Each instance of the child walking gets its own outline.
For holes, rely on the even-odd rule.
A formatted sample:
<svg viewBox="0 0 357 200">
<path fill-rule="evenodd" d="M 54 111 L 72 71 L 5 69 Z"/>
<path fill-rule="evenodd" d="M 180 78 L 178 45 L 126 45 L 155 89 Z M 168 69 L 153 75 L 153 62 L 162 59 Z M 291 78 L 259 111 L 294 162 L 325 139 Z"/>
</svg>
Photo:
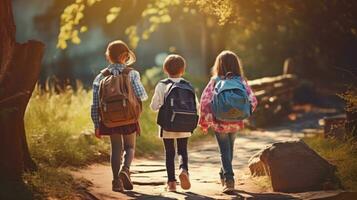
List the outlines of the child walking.
<svg viewBox="0 0 357 200">
<path fill-rule="evenodd" d="M 123 41 L 118 40 L 110 43 L 107 48 L 106 53 L 106 57 L 110 64 L 98 74 L 93 83 L 93 103 L 91 109 L 91 115 L 95 128 L 95 136 L 99 138 L 103 135 L 109 136 L 111 143 L 111 156 L 110 158 L 113 176 L 112 187 L 112 191 L 121 192 L 125 189 L 130 190 L 134 189 L 130 177 L 130 166 L 134 157 L 135 150 L 136 134 L 140 134 L 140 129 L 138 120 L 141 112 L 141 101 L 145 101 L 148 97 L 146 92 L 140 80 L 140 73 L 128 66 L 134 63 L 136 59 L 134 54 Z M 123 149 L 125 153 L 123 165 L 122 160 Z"/>
<path fill-rule="evenodd" d="M 196 128 L 198 121 L 196 98 L 194 90 L 190 83 L 181 77 L 185 73 L 186 63 L 183 57 L 178 55 L 170 55 L 164 60 L 163 69 L 168 76 L 168 78 L 160 81 L 157 85 L 150 106 L 152 110 L 159 111 L 157 124 L 159 124 L 159 135 L 163 140 L 166 156 L 166 165 L 168 181 L 167 182 L 167 191 L 176 191 L 175 164 L 175 140 L 180 161 L 180 171 L 179 178 L 182 189 L 188 190 L 191 186 L 188 170 L 188 158 L 187 147 L 188 139 L 191 135 L 192 131 Z"/>
<path fill-rule="evenodd" d="M 206 134 L 209 128 L 213 129 L 219 147 L 221 158 L 221 168 L 219 173 L 224 193 L 228 193 L 234 190 L 235 185 L 234 178 L 234 174 L 232 164 L 234 149 L 234 143 L 237 131 L 241 130 L 244 125 L 242 120 L 250 115 L 255 109 L 257 105 L 257 100 L 246 80 L 243 73 L 243 68 L 239 58 L 234 52 L 225 50 L 220 53 L 217 57 L 214 65 L 212 69 L 212 75 L 211 79 L 202 93 L 200 103 L 200 116 L 199 125 Z M 227 96 L 224 92 L 230 93 Z"/>
</svg>

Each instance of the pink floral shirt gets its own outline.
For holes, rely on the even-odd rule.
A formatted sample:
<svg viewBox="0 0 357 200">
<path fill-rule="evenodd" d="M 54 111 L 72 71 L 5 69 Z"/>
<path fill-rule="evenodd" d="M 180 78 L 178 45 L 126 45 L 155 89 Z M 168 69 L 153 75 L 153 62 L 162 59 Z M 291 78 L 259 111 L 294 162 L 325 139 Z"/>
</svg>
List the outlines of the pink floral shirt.
<svg viewBox="0 0 357 200">
<path fill-rule="evenodd" d="M 233 133 L 244 128 L 244 124 L 243 121 L 234 122 L 230 122 L 220 121 L 214 118 L 213 114 L 211 110 L 211 103 L 213 96 L 215 84 L 216 80 L 212 79 L 211 80 L 206 87 L 203 92 L 201 96 L 200 105 L 200 114 L 199 125 L 205 134 L 209 130 L 207 129 L 212 128 L 215 132 L 222 133 Z M 243 79 L 243 83 L 246 87 L 250 102 L 252 106 L 252 110 L 254 111 L 258 103 L 258 102 L 252 90 L 245 79 Z"/>
</svg>

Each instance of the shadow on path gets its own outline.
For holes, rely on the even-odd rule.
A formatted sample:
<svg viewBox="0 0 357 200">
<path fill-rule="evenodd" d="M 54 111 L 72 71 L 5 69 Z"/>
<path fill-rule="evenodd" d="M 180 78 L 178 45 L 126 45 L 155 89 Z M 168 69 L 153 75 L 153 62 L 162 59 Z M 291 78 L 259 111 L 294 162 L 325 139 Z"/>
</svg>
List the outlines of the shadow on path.
<svg viewBox="0 0 357 200">
<path fill-rule="evenodd" d="M 248 192 L 240 190 L 236 190 L 230 195 L 234 195 L 236 198 L 233 199 L 243 199 L 262 200 L 298 200 L 298 198 L 292 196 L 287 194 L 271 193 L 256 193 Z"/>
<path fill-rule="evenodd" d="M 176 200 L 176 198 L 166 197 L 155 195 L 151 195 L 138 192 L 132 191 L 127 191 L 122 194 L 124 194 L 128 196 L 129 197 L 133 198 L 137 200 L 146 200 L 150 199 L 161 200 Z"/>
<path fill-rule="evenodd" d="M 187 200 L 214 200 L 214 198 L 209 197 L 195 193 L 191 192 L 175 192 L 175 193 L 185 196 L 184 199 Z"/>
</svg>

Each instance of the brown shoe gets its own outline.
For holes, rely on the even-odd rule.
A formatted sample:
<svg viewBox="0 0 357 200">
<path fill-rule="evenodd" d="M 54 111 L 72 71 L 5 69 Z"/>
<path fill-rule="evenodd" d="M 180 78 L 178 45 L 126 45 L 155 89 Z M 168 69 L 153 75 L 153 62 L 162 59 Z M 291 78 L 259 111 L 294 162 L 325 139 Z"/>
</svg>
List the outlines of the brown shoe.
<svg viewBox="0 0 357 200">
<path fill-rule="evenodd" d="M 124 190 L 122 181 L 119 179 L 114 179 L 112 182 L 112 191 L 119 192 L 123 192 Z"/>
<path fill-rule="evenodd" d="M 166 187 L 166 191 L 171 192 L 176 192 L 176 181 L 170 181 L 172 182 L 168 182 Z"/>
<path fill-rule="evenodd" d="M 226 186 L 225 185 L 225 179 L 220 179 L 222 187 Z"/>
<path fill-rule="evenodd" d="M 225 182 L 225 186 L 223 188 L 223 193 L 230 194 L 228 193 L 232 193 L 235 189 L 235 184 L 234 180 L 226 180 Z"/>
<path fill-rule="evenodd" d="M 133 190 L 133 184 L 130 177 L 130 172 L 128 168 L 125 168 L 123 167 L 119 174 L 119 178 L 122 182 L 125 190 Z"/>
<path fill-rule="evenodd" d="M 182 189 L 186 190 L 190 189 L 191 185 L 189 178 L 189 174 L 188 174 L 187 170 L 182 169 L 180 175 L 179 174 L 180 184 Z"/>
</svg>

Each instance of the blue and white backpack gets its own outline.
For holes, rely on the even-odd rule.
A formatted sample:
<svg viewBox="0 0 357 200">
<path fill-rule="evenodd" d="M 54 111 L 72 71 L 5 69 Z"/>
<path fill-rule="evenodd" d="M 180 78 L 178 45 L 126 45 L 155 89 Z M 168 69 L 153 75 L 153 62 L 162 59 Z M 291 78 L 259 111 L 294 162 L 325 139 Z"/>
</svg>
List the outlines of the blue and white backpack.
<svg viewBox="0 0 357 200">
<path fill-rule="evenodd" d="M 227 76 L 223 79 L 217 77 L 212 99 L 211 106 L 213 114 L 215 118 L 221 121 L 231 121 L 229 122 L 239 121 L 243 120 L 251 116 L 252 110 L 247 91 L 242 79 L 240 76 Z"/>
</svg>

